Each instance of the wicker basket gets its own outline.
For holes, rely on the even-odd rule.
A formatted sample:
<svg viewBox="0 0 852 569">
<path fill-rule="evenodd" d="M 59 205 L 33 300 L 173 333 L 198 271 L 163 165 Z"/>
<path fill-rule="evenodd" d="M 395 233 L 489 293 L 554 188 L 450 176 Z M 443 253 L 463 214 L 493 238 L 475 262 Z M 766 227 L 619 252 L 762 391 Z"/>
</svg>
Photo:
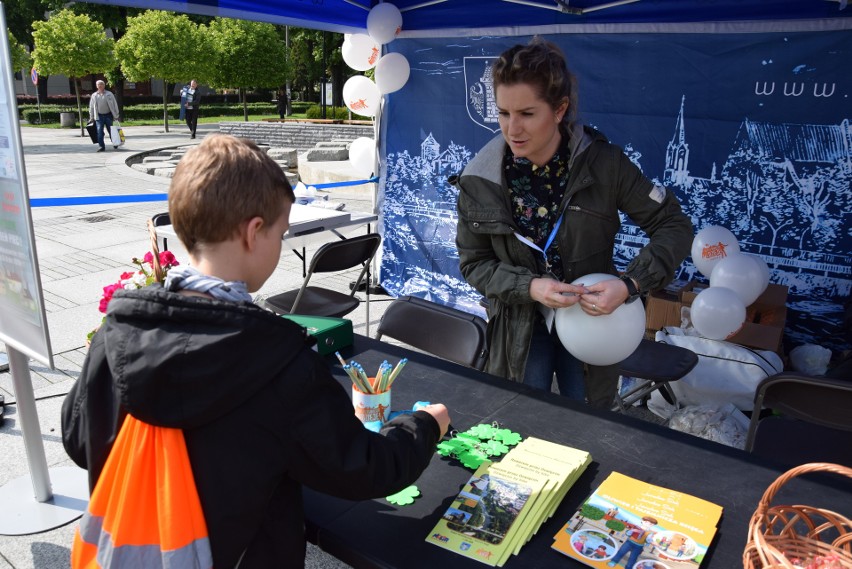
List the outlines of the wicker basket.
<svg viewBox="0 0 852 569">
<path fill-rule="evenodd" d="M 768 487 L 750 521 L 748 540 L 743 556 L 744 569 L 852 569 L 852 521 L 847 517 L 832 511 L 803 505 L 769 505 L 784 484 L 796 476 L 816 472 L 832 472 L 852 478 L 852 468 L 830 463 L 810 463 L 793 468 L 782 475 Z"/>
</svg>

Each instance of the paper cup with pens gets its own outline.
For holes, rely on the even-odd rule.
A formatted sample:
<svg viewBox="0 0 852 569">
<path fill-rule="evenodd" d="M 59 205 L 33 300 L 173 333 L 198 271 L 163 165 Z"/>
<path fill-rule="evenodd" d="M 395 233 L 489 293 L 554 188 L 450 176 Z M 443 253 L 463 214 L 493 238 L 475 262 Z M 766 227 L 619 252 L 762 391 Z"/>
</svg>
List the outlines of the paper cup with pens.
<svg viewBox="0 0 852 569">
<path fill-rule="evenodd" d="M 347 364 L 340 355 L 336 354 L 352 383 L 352 400 L 355 414 L 364 424 L 377 421 L 384 423 L 388 421 L 391 411 L 391 386 L 408 360 L 402 359 L 395 367 L 385 361 L 380 365 L 375 377 L 368 377 L 363 367 L 354 361 Z"/>
</svg>

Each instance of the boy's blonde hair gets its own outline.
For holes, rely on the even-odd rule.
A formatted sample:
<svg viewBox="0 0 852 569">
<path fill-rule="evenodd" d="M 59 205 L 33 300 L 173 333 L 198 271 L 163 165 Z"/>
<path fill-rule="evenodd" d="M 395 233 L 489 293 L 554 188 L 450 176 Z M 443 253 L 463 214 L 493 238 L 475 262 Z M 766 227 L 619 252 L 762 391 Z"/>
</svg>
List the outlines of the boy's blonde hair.
<svg viewBox="0 0 852 569">
<path fill-rule="evenodd" d="M 294 193 L 281 167 L 253 142 L 228 135 L 208 135 L 201 144 L 187 151 L 176 168 L 169 192 L 169 214 L 175 232 L 189 252 L 193 252 L 198 245 L 219 243 L 235 236 L 241 224 L 254 217 L 261 217 L 267 226 L 271 226 L 283 213 L 286 198 L 291 203 L 295 201 Z"/>
</svg>

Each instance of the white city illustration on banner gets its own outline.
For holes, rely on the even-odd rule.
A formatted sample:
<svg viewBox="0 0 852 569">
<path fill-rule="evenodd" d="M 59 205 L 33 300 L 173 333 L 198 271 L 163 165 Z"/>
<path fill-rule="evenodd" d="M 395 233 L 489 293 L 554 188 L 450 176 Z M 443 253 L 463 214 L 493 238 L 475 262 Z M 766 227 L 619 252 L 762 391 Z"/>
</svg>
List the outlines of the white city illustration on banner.
<svg viewBox="0 0 852 569">
<path fill-rule="evenodd" d="M 705 174 L 689 171 L 688 100 L 682 96 L 663 165 L 653 166 L 641 164 L 642 150 L 627 142 L 623 150 L 648 177 L 674 191 L 697 229 L 709 225 L 722 225 L 733 232 L 745 252 L 760 255 L 772 270 L 772 282 L 790 287 L 787 337 L 795 344 L 814 341 L 815 330 L 842 320 L 842 299 L 850 296 L 852 259 L 847 253 L 832 251 L 832 244 L 838 248 L 849 228 L 846 220 L 852 208 L 852 126 L 847 118 L 838 124 L 772 124 L 743 119 L 726 156 L 721 156 Z M 446 180 L 461 171 L 476 151 L 450 141 L 438 141 L 426 127 L 422 127 L 420 148 L 388 154 L 384 197 L 386 242 L 382 267 L 401 277 L 402 285 L 394 293 L 432 297 L 472 312 L 482 312 L 479 295 L 460 276 L 455 241 L 457 191 Z M 472 122 L 494 133 L 494 106 L 488 69 L 493 57 L 465 58 L 465 103 Z M 622 268 L 648 240 L 640 230 L 626 219 L 616 245 L 616 265 Z M 689 259 L 681 267 L 678 279 L 702 278 Z M 472 62 L 480 65 L 479 72 L 468 73 Z M 830 347 L 835 338 L 820 338 L 820 342 Z M 411 253 L 419 249 L 419 258 L 412 258 Z"/>
</svg>

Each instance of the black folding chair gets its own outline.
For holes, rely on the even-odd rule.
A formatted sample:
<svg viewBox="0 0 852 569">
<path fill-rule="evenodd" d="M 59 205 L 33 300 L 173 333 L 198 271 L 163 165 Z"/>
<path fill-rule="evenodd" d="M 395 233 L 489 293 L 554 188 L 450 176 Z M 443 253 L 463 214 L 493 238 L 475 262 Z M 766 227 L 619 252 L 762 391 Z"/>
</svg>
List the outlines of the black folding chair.
<svg viewBox="0 0 852 569">
<path fill-rule="evenodd" d="M 648 397 L 653 391 L 658 390 L 669 403 L 677 405 L 677 398 L 668 383 L 681 379 L 698 364 L 698 356 L 689 349 L 660 342 L 643 339 L 633 354 L 619 364 L 619 373 L 623 376 L 636 378 L 642 380 L 639 384 L 625 393 L 616 395 L 612 410 L 623 412 L 634 403 Z"/>
<path fill-rule="evenodd" d="M 170 217 L 168 212 L 156 214 L 151 218 L 152 223 L 155 228 L 160 226 L 171 225 Z M 163 243 L 162 251 L 168 250 L 167 240 L 164 236 L 162 239 Z"/>
<path fill-rule="evenodd" d="M 486 323 L 482 318 L 453 308 L 411 296 L 404 296 L 394 300 L 384 313 L 378 328 L 377 339 L 385 335 L 416 348 L 452 362 L 482 370 L 487 360 Z"/>
<path fill-rule="evenodd" d="M 789 465 L 796 465 L 808 462 L 831 462 L 852 466 L 852 380 L 827 378 L 792 372 L 783 372 L 764 379 L 757 387 L 746 443 L 746 450 L 756 455 Z"/>
<path fill-rule="evenodd" d="M 341 317 L 353 311 L 361 301 L 355 294 L 359 284 L 367 276 L 370 263 L 380 244 L 382 238 L 376 233 L 363 235 L 326 243 L 319 248 L 312 258 L 305 278 L 300 288 L 292 290 L 269 297 L 264 302 L 267 308 L 279 314 L 287 313 L 318 316 Z M 348 295 L 328 288 L 308 285 L 314 274 L 339 272 L 359 266 L 363 266 L 355 286 Z M 369 286 L 366 292 L 369 301 Z"/>
</svg>

